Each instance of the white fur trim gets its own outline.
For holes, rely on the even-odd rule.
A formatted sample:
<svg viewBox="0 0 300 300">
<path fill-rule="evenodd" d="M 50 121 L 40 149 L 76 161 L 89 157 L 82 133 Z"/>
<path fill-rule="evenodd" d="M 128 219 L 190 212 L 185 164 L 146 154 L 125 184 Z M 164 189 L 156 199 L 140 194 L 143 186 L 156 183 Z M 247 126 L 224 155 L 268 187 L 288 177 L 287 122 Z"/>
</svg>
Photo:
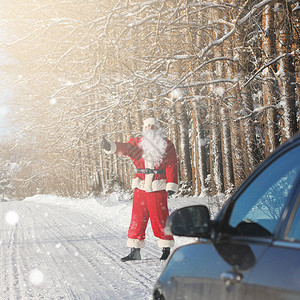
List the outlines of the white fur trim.
<svg viewBox="0 0 300 300">
<path fill-rule="evenodd" d="M 132 182 L 131 186 L 133 190 L 134 189 L 137 188 L 143 190 L 144 185 L 144 181 L 143 181 L 138 177 L 137 177 L 133 179 Z"/>
<path fill-rule="evenodd" d="M 151 192 L 153 191 L 152 187 L 153 177 L 154 179 L 154 175 L 153 173 L 151 174 L 147 174 L 145 175 L 144 190 L 147 192 Z M 154 168 L 153 163 L 146 160 L 145 161 L 145 168 L 149 168 L 152 169 Z"/>
<path fill-rule="evenodd" d="M 154 118 L 148 118 L 144 120 L 143 128 L 144 128 L 148 125 L 150 124 L 154 125 L 158 128 L 160 128 L 160 125 L 158 120 Z"/>
<path fill-rule="evenodd" d="M 111 149 L 109 151 L 105 150 L 104 151 L 105 153 L 110 154 L 115 154 L 117 148 L 116 143 L 112 142 L 109 142 L 109 143 L 111 147 Z"/>
<path fill-rule="evenodd" d="M 132 239 L 128 238 L 127 242 L 127 246 L 131 248 L 144 248 L 145 246 L 145 240 Z"/>
<path fill-rule="evenodd" d="M 152 191 L 152 192 L 164 190 L 166 190 L 166 180 L 164 179 L 160 179 L 162 180 L 156 180 L 152 181 L 152 187 L 151 185 Z M 132 180 L 132 189 L 138 188 L 138 189 L 142 190 L 147 191 L 145 188 L 145 181 L 140 179 L 141 178 L 137 177 Z"/>
<path fill-rule="evenodd" d="M 164 179 L 160 179 L 162 180 L 156 180 L 152 182 L 152 190 L 155 191 L 165 190 L 166 188 L 166 180 Z"/>
<path fill-rule="evenodd" d="M 144 189 L 146 192 L 153 192 L 152 186 L 154 174 L 146 174 L 145 176 L 145 180 Z"/>
<path fill-rule="evenodd" d="M 159 239 L 158 242 L 158 246 L 159 248 L 174 247 L 175 243 L 174 240 L 167 240 Z"/>
<path fill-rule="evenodd" d="M 169 190 L 176 192 L 178 191 L 178 184 L 172 182 L 168 182 L 170 183 L 167 183 L 166 188 L 167 192 Z"/>
</svg>

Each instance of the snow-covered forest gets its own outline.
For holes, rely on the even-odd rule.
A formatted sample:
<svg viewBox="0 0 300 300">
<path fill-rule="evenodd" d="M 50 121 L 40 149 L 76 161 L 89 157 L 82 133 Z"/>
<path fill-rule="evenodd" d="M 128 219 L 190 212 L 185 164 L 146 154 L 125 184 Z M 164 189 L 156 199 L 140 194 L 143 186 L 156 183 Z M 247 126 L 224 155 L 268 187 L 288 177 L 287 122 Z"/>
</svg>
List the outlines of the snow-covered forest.
<svg viewBox="0 0 300 300">
<path fill-rule="evenodd" d="M 154 116 L 162 122 L 166 135 L 175 144 L 180 167 L 180 195 L 201 195 L 230 194 L 260 162 L 276 148 L 299 130 L 300 64 L 300 2 L 283 0 L 221 0 L 217 1 L 183 0 L 3 0 L 0 4 L 0 51 L 6 58 L 0 68 L 2 96 L 0 106 L 5 115 L 1 136 L 0 176 L 2 197 L 20 199 L 40 193 L 79 197 L 120 189 L 129 190 L 134 169 L 129 160 L 122 157 L 105 155 L 99 147 L 103 136 L 112 141 L 125 141 L 141 132 L 143 118 Z"/>
</svg>

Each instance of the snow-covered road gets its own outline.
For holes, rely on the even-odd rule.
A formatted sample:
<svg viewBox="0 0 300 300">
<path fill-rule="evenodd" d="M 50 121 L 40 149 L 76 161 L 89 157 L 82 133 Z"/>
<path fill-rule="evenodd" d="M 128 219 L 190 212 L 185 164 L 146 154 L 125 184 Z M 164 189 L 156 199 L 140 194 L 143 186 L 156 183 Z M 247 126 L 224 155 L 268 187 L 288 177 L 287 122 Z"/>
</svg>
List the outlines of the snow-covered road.
<svg viewBox="0 0 300 300">
<path fill-rule="evenodd" d="M 38 195 L 19 202 L 0 202 L 1 227 L 0 232 L 0 300 L 43 299 L 151 299 L 153 285 L 166 262 L 159 261 L 160 253 L 149 225 L 147 230 L 146 246 L 142 251 L 142 261 L 122 263 L 119 258 L 128 254 L 129 250 L 126 246 L 127 232 L 131 211 L 130 201 L 120 201 L 115 197 L 99 199 L 74 199 Z M 183 206 L 188 203 L 180 201 L 178 205 L 172 206 Z"/>
</svg>

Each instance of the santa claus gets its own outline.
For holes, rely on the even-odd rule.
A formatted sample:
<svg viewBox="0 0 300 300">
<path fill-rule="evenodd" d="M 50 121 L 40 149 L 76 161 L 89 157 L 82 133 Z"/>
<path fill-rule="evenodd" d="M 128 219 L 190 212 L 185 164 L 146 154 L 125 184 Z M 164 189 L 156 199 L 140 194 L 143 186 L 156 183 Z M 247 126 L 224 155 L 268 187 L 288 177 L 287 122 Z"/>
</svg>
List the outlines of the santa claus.
<svg viewBox="0 0 300 300">
<path fill-rule="evenodd" d="M 134 191 L 131 221 L 129 225 L 127 246 L 132 249 L 129 255 L 121 259 L 122 261 L 139 260 L 141 259 L 140 249 L 145 246 L 145 231 L 150 217 L 152 229 L 154 234 L 158 239 L 158 247 L 163 248 L 162 253 L 161 260 L 166 260 L 170 253 L 170 248 L 174 246 L 174 238 L 165 234 L 164 229 L 167 218 L 169 214 L 167 202 L 168 195 L 175 193 L 178 189 L 178 169 L 176 152 L 173 143 L 166 138 L 158 121 L 154 118 L 149 118 L 144 121 L 143 130 L 143 136 L 130 139 L 127 143 L 115 142 L 108 141 L 104 138 L 101 143 L 101 147 L 109 154 L 125 155 L 130 157 L 136 168 L 136 173 L 132 182 L 132 187 Z"/>
</svg>

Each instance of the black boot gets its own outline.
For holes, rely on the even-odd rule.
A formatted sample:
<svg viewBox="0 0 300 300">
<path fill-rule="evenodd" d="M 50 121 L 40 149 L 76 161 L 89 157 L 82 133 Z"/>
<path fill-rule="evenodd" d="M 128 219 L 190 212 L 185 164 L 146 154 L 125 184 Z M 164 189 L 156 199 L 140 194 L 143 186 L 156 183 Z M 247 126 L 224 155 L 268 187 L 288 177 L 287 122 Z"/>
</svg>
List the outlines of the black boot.
<svg viewBox="0 0 300 300">
<path fill-rule="evenodd" d="M 141 260 L 140 248 L 131 248 L 131 251 L 129 255 L 120 259 L 122 260 L 120 261 L 124 262 L 134 260 Z"/>
<path fill-rule="evenodd" d="M 169 257 L 170 253 L 170 247 L 165 247 L 167 248 L 163 248 L 162 255 L 160 259 L 161 260 L 165 260 Z"/>
</svg>

